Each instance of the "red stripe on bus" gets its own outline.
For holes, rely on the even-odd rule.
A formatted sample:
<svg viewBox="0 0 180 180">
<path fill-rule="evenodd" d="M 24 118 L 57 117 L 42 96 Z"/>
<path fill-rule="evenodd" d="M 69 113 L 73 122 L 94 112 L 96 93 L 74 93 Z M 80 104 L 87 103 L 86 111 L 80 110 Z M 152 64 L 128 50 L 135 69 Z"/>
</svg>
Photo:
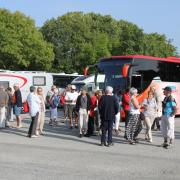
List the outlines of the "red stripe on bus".
<svg viewBox="0 0 180 180">
<path fill-rule="evenodd" d="M 1 74 L 0 75 L 0 76 L 9 77 L 13 77 L 21 79 L 24 81 L 22 85 L 19 87 L 22 88 L 27 82 L 27 78 L 15 75 Z"/>
</svg>

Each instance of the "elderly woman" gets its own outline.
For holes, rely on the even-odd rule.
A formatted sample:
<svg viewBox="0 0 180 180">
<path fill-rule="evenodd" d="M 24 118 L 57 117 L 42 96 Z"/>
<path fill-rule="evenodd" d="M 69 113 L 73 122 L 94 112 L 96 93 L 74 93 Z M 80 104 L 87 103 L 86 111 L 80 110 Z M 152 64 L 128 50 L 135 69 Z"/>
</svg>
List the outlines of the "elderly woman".
<svg viewBox="0 0 180 180">
<path fill-rule="evenodd" d="M 50 126 L 57 125 L 58 112 L 57 109 L 58 106 L 60 101 L 60 96 L 58 94 L 58 89 L 56 89 L 55 88 L 54 93 L 51 98 L 49 102 L 50 102 L 50 118 L 52 121 L 53 122 L 49 124 L 52 125 Z"/>
<path fill-rule="evenodd" d="M 139 132 L 139 124 L 140 126 L 139 121 L 141 124 L 139 116 L 140 114 L 140 110 L 139 110 L 140 108 L 139 103 L 136 97 L 137 95 L 137 89 L 136 89 L 132 87 L 130 90 L 130 100 L 131 98 L 130 105 L 130 110 L 129 121 L 127 125 L 126 132 L 127 139 L 129 143 L 130 144 L 134 145 L 136 141 L 135 140 L 135 139 Z"/>
<path fill-rule="evenodd" d="M 145 140 L 149 140 L 147 141 L 152 142 L 152 138 L 151 127 L 157 115 L 157 105 L 156 101 L 154 97 L 154 93 L 151 91 L 148 92 L 148 97 L 144 100 L 143 104 L 144 110 L 145 119 L 144 123 L 145 121 L 146 131 L 145 136 Z"/>
</svg>

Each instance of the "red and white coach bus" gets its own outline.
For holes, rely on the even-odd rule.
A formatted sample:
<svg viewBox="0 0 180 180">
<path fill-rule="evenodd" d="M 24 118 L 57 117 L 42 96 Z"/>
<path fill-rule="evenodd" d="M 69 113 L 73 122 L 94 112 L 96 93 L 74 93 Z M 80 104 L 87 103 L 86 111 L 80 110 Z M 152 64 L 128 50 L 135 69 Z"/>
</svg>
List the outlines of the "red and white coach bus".
<svg viewBox="0 0 180 180">
<path fill-rule="evenodd" d="M 173 96 L 175 97 L 178 107 L 178 114 L 180 114 L 180 58 L 173 57 L 163 58 L 149 56 L 137 55 L 130 55 L 126 56 L 114 56 L 106 58 L 101 58 L 96 65 L 96 74 L 105 74 L 104 87 L 109 85 L 113 87 L 115 91 L 120 89 L 123 90 L 129 87 L 134 87 L 138 89 L 139 96 L 138 97 L 140 104 L 146 96 L 147 98 L 147 93 L 150 87 L 154 86 L 163 99 L 163 91 L 162 89 L 166 86 L 170 86 L 173 91 Z"/>
</svg>

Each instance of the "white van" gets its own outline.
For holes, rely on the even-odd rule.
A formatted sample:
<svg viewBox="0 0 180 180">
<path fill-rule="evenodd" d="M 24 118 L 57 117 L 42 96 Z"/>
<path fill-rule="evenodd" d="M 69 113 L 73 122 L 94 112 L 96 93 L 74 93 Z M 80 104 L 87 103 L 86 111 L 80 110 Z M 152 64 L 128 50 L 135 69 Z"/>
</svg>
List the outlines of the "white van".
<svg viewBox="0 0 180 180">
<path fill-rule="evenodd" d="M 19 84 L 22 95 L 22 99 L 24 103 L 25 102 L 29 93 L 29 90 L 30 86 L 34 86 L 38 87 L 38 86 L 42 87 L 44 91 L 44 95 L 46 96 L 48 91 L 50 90 L 52 85 L 56 85 L 59 88 L 60 92 L 62 88 L 63 89 L 69 84 L 70 84 L 73 79 L 83 75 L 78 75 L 77 73 L 73 74 L 57 73 L 38 72 L 28 71 L 14 71 L 4 70 L 0 70 L 0 85 L 3 85 L 5 88 L 10 87 L 12 88 L 15 83 L 17 83 Z"/>
<path fill-rule="evenodd" d="M 105 75 L 98 75 L 97 78 L 97 84 L 95 87 L 95 75 L 87 75 L 89 76 L 84 76 L 78 77 L 73 80 L 71 84 L 76 86 L 76 87 L 79 92 L 81 88 L 84 87 L 86 88 L 89 93 L 92 93 L 94 89 L 104 89 L 104 83 Z"/>
</svg>

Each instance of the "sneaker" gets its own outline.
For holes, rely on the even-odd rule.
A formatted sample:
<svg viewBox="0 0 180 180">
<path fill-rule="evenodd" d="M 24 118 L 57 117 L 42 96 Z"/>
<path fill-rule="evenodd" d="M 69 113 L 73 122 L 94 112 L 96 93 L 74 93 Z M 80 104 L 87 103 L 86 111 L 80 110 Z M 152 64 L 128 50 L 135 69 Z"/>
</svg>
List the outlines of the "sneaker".
<svg viewBox="0 0 180 180">
<path fill-rule="evenodd" d="M 139 143 L 139 140 L 135 138 L 134 140 L 133 138 L 134 143 Z"/>
<path fill-rule="evenodd" d="M 107 146 L 105 142 L 101 142 L 100 146 Z"/>
<path fill-rule="evenodd" d="M 49 121 L 49 125 L 52 126 L 53 125 L 52 121 Z"/>
<path fill-rule="evenodd" d="M 35 135 L 32 135 L 31 138 L 37 138 L 39 136 Z"/>
<path fill-rule="evenodd" d="M 130 145 L 135 145 L 136 143 L 134 141 L 130 140 L 128 141 Z"/>
<path fill-rule="evenodd" d="M 170 138 L 169 147 L 173 147 L 173 140 L 171 139 Z"/>
<path fill-rule="evenodd" d="M 120 134 L 120 131 L 119 130 L 115 130 L 116 137 L 117 136 L 121 135 Z"/>
<path fill-rule="evenodd" d="M 86 133 L 88 134 L 83 135 L 86 137 L 90 137 L 90 134 Z"/>
<path fill-rule="evenodd" d="M 162 147 L 167 148 L 168 147 L 168 143 L 166 142 L 165 141 L 162 145 Z"/>
<path fill-rule="evenodd" d="M 115 144 L 111 142 L 112 143 L 108 143 L 107 146 L 108 147 L 113 146 Z"/>
<path fill-rule="evenodd" d="M 79 138 L 82 138 L 82 134 L 79 134 Z"/>
</svg>

